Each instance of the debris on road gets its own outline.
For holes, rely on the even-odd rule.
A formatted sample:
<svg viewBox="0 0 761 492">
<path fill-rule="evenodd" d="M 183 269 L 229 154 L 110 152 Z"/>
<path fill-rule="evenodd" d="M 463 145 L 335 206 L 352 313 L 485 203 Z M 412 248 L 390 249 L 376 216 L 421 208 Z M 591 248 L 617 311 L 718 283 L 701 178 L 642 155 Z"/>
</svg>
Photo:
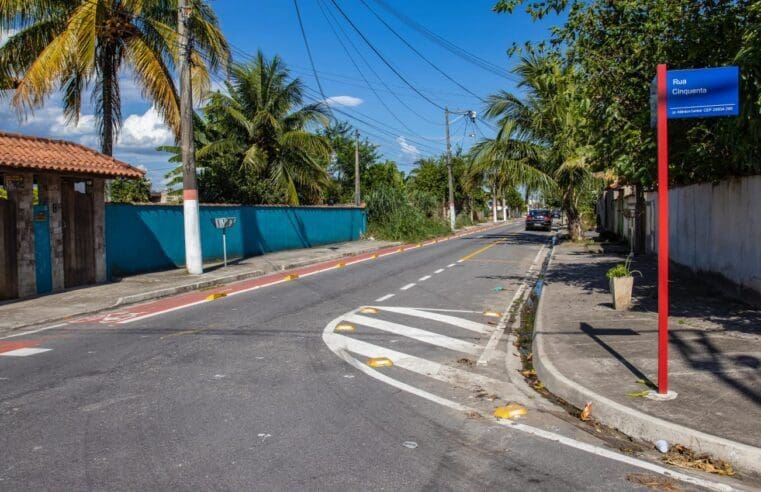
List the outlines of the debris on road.
<svg viewBox="0 0 761 492">
<path fill-rule="evenodd" d="M 640 473 L 632 473 L 627 474 L 626 479 L 631 482 L 646 487 L 650 489 L 675 492 L 683 490 L 680 486 L 672 480 L 666 477 L 652 474 Z"/>
<path fill-rule="evenodd" d="M 418 445 L 416 442 L 412 441 L 406 441 L 402 443 L 403 446 L 409 449 L 414 449 L 418 447 Z"/>
<path fill-rule="evenodd" d="M 734 476 L 735 472 L 731 464 L 717 458 L 713 458 L 706 454 L 699 455 L 685 446 L 680 444 L 676 444 L 671 449 L 662 459 L 665 463 L 684 468 L 697 469 L 710 473 L 727 476 Z"/>
<path fill-rule="evenodd" d="M 518 404 L 513 404 L 508 405 L 496 408 L 494 412 L 494 416 L 500 419 L 512 419 L 519 416 L 523 416 L 529 414 L 526 408 Z"/>
<path fill-rule="evenodd" d="M 592 408 L 592 402 L 588 402 L 585 406 L 583 410 L 581 412 L 579 417 L 582 421 L 586 421 L 590 420 L 591 416 Z"/>
<path fill-rule="evenodd" d="M 667 453 L 669 449 L 669 446 L 666 440 L 659 440 L 655 442 L 655 446 L 658 451 L 662 453 Z"/>
</svg>

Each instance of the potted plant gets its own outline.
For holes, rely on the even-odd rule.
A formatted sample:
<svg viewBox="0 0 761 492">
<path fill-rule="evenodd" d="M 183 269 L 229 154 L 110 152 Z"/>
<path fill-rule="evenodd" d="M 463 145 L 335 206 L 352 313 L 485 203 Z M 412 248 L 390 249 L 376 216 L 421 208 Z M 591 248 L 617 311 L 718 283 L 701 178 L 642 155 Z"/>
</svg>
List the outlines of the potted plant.
<svg viewBox="0 0 761 492">
<path fill-rule="evenodd" d="M 627 257 L 624 263 L 615 266 L 609 269 L 606 275 L 609 280 L 610 289 L 613 299 L 614 310 L 626 310 L 630 309 L 632 302 L 632 295 L 634 279 L 632 273 L 638 273 L 641 277 L 641 272 L 630 269 L 632 258 L 630 253 Z"/>
</svg>

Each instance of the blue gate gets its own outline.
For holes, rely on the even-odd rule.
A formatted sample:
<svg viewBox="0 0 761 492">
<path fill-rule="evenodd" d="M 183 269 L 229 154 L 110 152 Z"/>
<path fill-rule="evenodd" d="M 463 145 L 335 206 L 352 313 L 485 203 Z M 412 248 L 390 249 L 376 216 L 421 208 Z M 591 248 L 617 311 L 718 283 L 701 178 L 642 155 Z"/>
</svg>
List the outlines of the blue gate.
<svg viewBox="0 0 761 492">
<path fill-rule="evenodd" d="M 36 279 L 37 293 L 42 294 L 47 293 L 52 291 L 51 249 L 50 242 L 48 205 L 35 205 L 33 210 L 34 214 L 35 261 L 36 263 Z"/>
</svg>

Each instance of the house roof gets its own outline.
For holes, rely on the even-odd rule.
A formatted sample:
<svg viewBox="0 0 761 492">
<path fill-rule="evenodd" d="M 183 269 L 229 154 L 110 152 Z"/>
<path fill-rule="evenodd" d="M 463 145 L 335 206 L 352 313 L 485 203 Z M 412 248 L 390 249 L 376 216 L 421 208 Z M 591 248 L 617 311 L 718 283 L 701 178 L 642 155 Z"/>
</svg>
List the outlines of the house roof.
<svg viewBox="0 0 761 492">
<path fill-rule="evenodd" d="M 79 144 L 67 141 L 50 139 L 10 133 L 0 131 L 0 168 L 11 168 L 20 170 L 67 174 L 94 175 L 108 177 L 142 178 L 145 172 L 132 166 Z"/>
</svg>

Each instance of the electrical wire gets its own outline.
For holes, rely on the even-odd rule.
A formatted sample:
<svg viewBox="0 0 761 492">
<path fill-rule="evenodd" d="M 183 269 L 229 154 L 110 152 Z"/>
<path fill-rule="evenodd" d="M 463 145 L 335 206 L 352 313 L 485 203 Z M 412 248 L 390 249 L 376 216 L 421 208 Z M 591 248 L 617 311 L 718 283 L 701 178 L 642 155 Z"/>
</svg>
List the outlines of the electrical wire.
<svg viewBox="0 0 761 492">
<path fill-rule="evenodd" d="M 370 41 L 354 23 L 335 0 L 329 0 L 357 33 L 371 49 L 383 62 L 390 70 L 415 92 L 428 102 L 441 110 L 445 110 L 445 108 L 431 99 L 420 91 L 401 74 L 382 54 Z"/>
<path fill-rule="evenodd" d="M 300 29 L 307 52 L 314 76 L 321 95 L 322 95 L 323 99 L 326 99 L 325 94 L 318 75 L 306 33 L 303 22 L 298 3 L 298 0 L 293 0 L 293 2 L 297 16 Z"/>
<path fill-rule="evenodd" d="M 378 20 L 413 52 L 424 61 L 448 80 L 453 83 L 466 92 L 480 101 L 485 101 L 482 97 L 476 94 L 456 80 L 450 76 L 419 51 L 391 26 L 364 0 L 359 0 Z"/>
</svg>

